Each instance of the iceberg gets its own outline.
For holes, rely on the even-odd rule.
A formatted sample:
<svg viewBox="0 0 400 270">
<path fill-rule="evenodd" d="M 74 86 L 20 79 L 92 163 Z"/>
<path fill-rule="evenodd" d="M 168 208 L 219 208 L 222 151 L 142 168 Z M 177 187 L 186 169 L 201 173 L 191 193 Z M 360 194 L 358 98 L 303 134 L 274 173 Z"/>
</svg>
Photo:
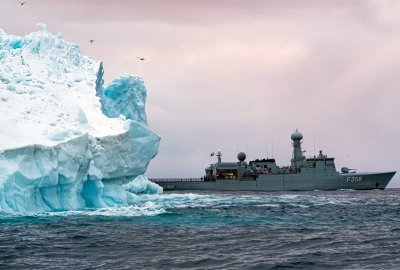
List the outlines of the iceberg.
<svg viewBox="0 0 400 270">
<path fill-rule="evenodd" d="M 43 25 L 41 30 L 22 37 L 11 35 L 0 29 L 0 131 L 0 211 L 14 213 L 77 210 L 92 208 L 124 206 L 134 204 L 140 194 L 162 194 L 162 188 L 148 180 L 145 174 L 149 163 L 158 153 L 160 137 L 149 129 L 145 112 L 146 92 L 143 81 L 137 77 L 125 75 L 115 79 L 108 85 L 104 85 L 104 71 L 102 62 L 81 55 L 78 45 L 64 41 L 62 34 L 50 34 Z"/>
</svg>

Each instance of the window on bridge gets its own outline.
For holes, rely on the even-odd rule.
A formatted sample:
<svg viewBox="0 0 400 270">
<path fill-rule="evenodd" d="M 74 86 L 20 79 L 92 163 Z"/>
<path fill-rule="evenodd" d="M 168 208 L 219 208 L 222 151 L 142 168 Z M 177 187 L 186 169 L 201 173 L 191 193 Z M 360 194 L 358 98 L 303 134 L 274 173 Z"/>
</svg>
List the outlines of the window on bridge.
<svg viewBox="0 0 400 270">
<path fill-rule="evenodd" d="M 237 179 L 237 170 L 235 169 L 221 169 L 217 170 L 217 179 L 221 179 L 232 180 Z"/>
</svg>

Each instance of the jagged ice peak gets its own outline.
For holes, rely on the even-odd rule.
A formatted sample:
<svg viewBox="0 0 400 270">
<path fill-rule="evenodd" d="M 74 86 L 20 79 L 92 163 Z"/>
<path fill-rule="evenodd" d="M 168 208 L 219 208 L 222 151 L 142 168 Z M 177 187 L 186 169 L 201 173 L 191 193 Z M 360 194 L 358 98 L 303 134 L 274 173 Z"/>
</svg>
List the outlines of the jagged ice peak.
<svg viewBox="0 0 400 270">
<path fill-rule="evenodd" d="M 162 188 L 149 181 L 145 175 L 149 162 L 158 152 L 160 137 L 149 129 L 145 112 L 146 90 L 140 78 L 127 75 L 114 79 L 108 86 L 104 87 L 102 63 L 80 54 L 78 45 L 66 42 L 60 34 L 55 35 L 47 31 L 45 26 L 41 25 L 42 29 L 22 37 L 11 35 L 0 29 L 0 115 L 0 197 L 0 212 L 24 212 L 73 210 L 134 204 L 137 194 L 162 192 Z"/>
</svg>

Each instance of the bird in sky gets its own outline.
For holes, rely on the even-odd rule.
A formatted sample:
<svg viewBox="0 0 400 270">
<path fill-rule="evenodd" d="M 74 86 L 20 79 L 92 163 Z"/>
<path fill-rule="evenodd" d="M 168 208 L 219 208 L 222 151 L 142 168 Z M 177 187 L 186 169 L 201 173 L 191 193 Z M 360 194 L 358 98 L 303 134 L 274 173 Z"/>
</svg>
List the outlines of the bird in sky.
<svg viewBox="0 0 400 270">
<path fill-rule="evenodd" d="M 21 6 L 29 2 L 19 2 Z"/>
<path fill-rule="evenodd" d="M 146 59 L 142 57 L 137 57 L 139 60 L 144 61 Z"/>
<path fill-rule="evenodd" d="M 93 44 L 95 40 L 93 39 L 92 38 L 89 42 L 92 44 Z"/>
</svg>

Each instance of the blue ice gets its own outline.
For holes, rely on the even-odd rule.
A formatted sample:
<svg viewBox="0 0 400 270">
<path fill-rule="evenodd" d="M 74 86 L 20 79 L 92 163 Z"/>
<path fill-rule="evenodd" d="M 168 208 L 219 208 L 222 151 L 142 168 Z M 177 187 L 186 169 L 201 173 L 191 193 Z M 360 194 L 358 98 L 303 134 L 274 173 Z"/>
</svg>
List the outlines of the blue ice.
<svg viewBox="0 0 400 270">
<path fill-rule="evenodd" d="M 126 132 L 117 135 L 113 135 L 97 138 L 84 134 L 68 141 L 62 142 L 54 146 L 36 145 L 28 145 L 20 148 L 0 150 L 0 212 L 18 213 L 76 210 L 91 208 L 128 206 L 137 203 L 139 194 L 162 194 L 162 188 L 148 180 L 145 174 L 149 163 L 158 153 L 160 137 L 149 129 L 145 112 L 146 92 L 143 81 L 139 78 L 132 76 L 122 76 L 113 80 L 108 86 L 103 87 L 103 68 L 101 63 L 97 77 L 96 87 L 93 91 L 100 99 L 102 112 L 109 118 L 122 117 L 130 120 Z M 19 38 L 14 37 L 10 38 L 0 28 L 0 55 L 4 56 L 8 50 L 22 48 L 29 39 L 30 53 L 35 54 L 42 52 L 53 46 L 63 49 L 64 43 L 60 41 L 62 35 L 42 34 L 34 34 Z M 82 57 L 77 45 L 70 44 L 63 54 L 51 58 L 54 62 L 46 62 L 62 80 L 67 65 L 80 65 Z M 87 120 L 85 114 L 80 114 L 77 120 L 84 124 Z"/>
</svg>

